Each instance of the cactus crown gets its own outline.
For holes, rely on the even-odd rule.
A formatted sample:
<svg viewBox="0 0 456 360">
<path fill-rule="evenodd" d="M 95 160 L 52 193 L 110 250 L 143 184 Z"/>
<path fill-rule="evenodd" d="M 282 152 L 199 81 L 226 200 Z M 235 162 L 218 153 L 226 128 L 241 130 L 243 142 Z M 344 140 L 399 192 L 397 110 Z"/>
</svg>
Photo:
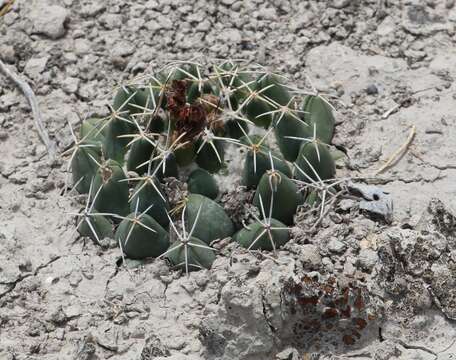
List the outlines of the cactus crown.
<svg viewBox="0 0 456 360">
<path fill-rule="evenodd" d="M 78 216 L 83 218 L 77 227 L 79 233 L 98 242 L 105 237 L 115 237 L 124 255 L 132 258 L 165 257 L 176 267 L 189 271 L 210 267 L 215 258 L 215 252 L 211 245 L 214 240 L 231 237 L 248 250 L 275 250 L 289 240 L 288 227 L 292 226 L 297 208 L 306 202 L 319 205 L 323 216 L 325 200 L 336 193 L 335 166 L 329 145 L 335 130 L 332 107 L 326 99 L 316 94 L 306 94 L 290 87 L 282 76 L 268 72 L 260 66 L 250 66 L 234 61 L 226 61 L 218 64 L 206 65 L 195 62 L 181 62 L 169 64 L 156 73 L 124 84 L 115 91 L 113 103 L 109 105 L 109 115 L 103 118 L 88 118 L 81 123 L 79 139 L 71 129 L 75 145 L 68 151 L 75 189 L 82 194 L 88 194 L 88 205 Z M 255 191 L 253 203 L 259 210 L 260 217 L 253 214 L 254 221 L 238 230 L 223 207 L 218 202 L 221 182 L 215 178 L 240 182 L 246 189 Z M 187 181 L 187 194 L 172 204 L 165 189 L 165 179 L 171 177 Z M 244 153 L 242 174 L 234 174 L 226 165 L 226 160 L 239 161 L 240 152 Z M 176 233 L 177 239 L 173 241 L 170 231 Z"/>
</svg>

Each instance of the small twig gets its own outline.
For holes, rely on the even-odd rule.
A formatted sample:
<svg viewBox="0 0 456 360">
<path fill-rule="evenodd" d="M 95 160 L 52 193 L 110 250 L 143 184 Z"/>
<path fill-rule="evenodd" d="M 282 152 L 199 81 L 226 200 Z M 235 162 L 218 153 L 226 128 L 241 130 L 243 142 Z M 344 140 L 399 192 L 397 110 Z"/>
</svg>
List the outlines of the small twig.
<svg viewBox="0 0 456 360">
<path fill-rule="evenodd" d="M 456 319 L 456 317 L 452 316 L 449 315 L 447 311 L 446 312 L 440 301 L 438 298 L 430 285 L 429 284 L 426 288 L 430 294 L 432 300 L 435 305 L 443 314 L 448 320 L 455 321 Z"/>
<path fill-rule="evenodd" d="M 4 16 L 5 15 L 10 11 L 11 11 L 13 5 L 15 1 L 16 0 L 6 0 L 4 1 L 0 0 L 0 17 Z"/>
<path fill-rule="evenodd" d="M 320 224 L 324 218 L 325 218 L 332 208 L 333 206 L 336 202 L 339 197 L 345 190 L 342 190 L 337 193 L 336 193 L 328 204 L 324 212 L 313 225 L 310 230 L 310 231 L 314 231 Z"/>
<path fill-rule="evenodd" d="M 0 60 L 0 72 L 4 74 L 8 78 L 20 89 L 26 98 L 30 105 L 32 110 L 33 116 L 35 122 L 35 126 L 41 140 L 46 147 L 49 155 L 51 159 L 55 159 L 56 149 L 56 145 L 50 138 L 48 134 L 46 129 L 43 124 L 43 120 L 41 112 L 39 108 L 37 100 L 33 91 L 27 83 L 20 79 L 20 77 L 12 71 Z"/>
<path fill-rule="evenodd" d="M 388 110 L 382 115 L 382 119 L 386 119 L 401 106 L 401 104 L 397 104 L 392 107 L 392 108 Z"/>
<path fill-rule="evenodd" d="M 416 129 L 415 125 L 412 125 L 412 129 L 411 127 L 410 133 L 405 143 L 391 155 L 382 167 L 378 169 L 375 173 L 375 175 L 377 175 L 381 173 L 386 169 L 390 167 L 394 163 L 402 157 L 402 156 L 410 145 L 413 140 L 416 133 Z"/>
<path fill-rule="evenodd" d="M 385 340 L 389 340 L 400 345 L 406 349 L 409 350 L 420 350 L 428 353 L 434 355 L 437 360 L 438 355 L 439 354 L 430 349 L 424 346 L 407 344 L 403 340 L 397 339 L 391 339 L 385 338 Z"/>
</svg>

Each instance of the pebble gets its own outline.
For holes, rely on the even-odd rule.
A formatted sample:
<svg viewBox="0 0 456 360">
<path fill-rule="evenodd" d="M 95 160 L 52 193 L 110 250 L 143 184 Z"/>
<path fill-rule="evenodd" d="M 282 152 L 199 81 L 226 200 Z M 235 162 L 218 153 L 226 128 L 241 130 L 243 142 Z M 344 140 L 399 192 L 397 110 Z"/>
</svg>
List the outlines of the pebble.
<svg viewBox="0 0 456 360">
<path fill-rule="evenodd" d="M 337 9 L 341 9 L 346 7 L 351 4 L 351 0 L 333 0 L 332 4 L 332 8 L 333 7 Z"/>
<path fill-rule="evenodd" d="M 378 261 L 378 257 L 377 252 L 371 249 L 362 249 L 359 254 L 358 258 L 357 259 L 357 265 L 366 271 L 371 271 Z"/>
<path fill-rule="evenodd" d="M 15 51 L 13 46 L 3 45 L 1 46 L 0 47 L 0 54 L 2 54 L 2 59 L 6 62 L 11 64 L 15 62 L 15 55 L 16 57 Z"/>
<path fill-rule="evenodd" d="M 304 265 L 304 266 L 308 266 L 313 270 L 315 270 L 321 266 L 322 262 L 321 256 L 320 255 L 318 246 L 311 244 L 304 244 L 301 248 L 300 255 L 301 253 L 301 258 L 300 258 Z"/>
<path fill-rule="evenodd" d="M 124 41 L 120 41 L 116 43 L 115 44 L 111 50 L 111 54 L 113 58 L 124 57 L 125 57 L 134 53 L 135 52 L 135 48 L 131 42 Z"/>
<path fill-rule="evenodd" d="M 66 32 L 65 25 L 66 22 L 69 18 L 69 14 L 67 10 L 61 6 L 48 4 L 40 1 L 41 2 L 36 2 L 34 8 L 30 11 L 29 16 L 33 24 L 32 29 L 32 33 L 38 33 L 55 40 L 64 36 Z"/>
<path fill-rule="evenodd" d="M 31 58 L 26 64 L 24 69 L 24 73 L 29 77 L 34 80 L 38 80 L 40 77 L 41 73 L 45 71 L 47 63 L 49 58 L 47 57 L 44 57 L 40 58 Z"/>
<path fill-rule="evenodd" d="M 374 84 L 369 84 L 366 89 L 366 93 L 369 95 L 377 95 L 378 93 L 378 89 L 376 85 Z"/>
<path fill-rule="evenodd" d="M 67 77 L 62 83 L 62 88 L 65 93 L 69 94 L 73 94 L 77 92 L 79 88 L 80 80 L 79 78 L 71 77 Z"/>
<path fill-rule="evenodd" d="M 344 252 L 346 248 L 346 244 L 334 238 L 330 240 L 328 244 L 328 249 L 332 252 L 338 254 L 340 254 Z"/>
</svg>

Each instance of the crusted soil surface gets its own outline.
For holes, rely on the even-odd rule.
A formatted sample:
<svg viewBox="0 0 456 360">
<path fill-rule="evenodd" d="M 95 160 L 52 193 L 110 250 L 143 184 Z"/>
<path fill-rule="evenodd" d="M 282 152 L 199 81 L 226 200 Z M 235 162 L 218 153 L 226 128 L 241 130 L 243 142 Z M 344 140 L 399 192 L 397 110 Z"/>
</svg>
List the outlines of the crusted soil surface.
<svg viewBox="0 0 456 360">
<path fill-rule="evenodd" d="M 347 154 L 338 164 L 338 175 L 352 177 L 354 183 L 363 182 L 387 197 L 383 205 L 394 204 L 394 212 L 385 217 L 372 212 L 372 200 L 358 196 L 344 200 L 330 211 L 317 229 L 311 229 L 314 218 L 298 213 L 297 224 L 291 231 L 294 239 L 276 254 L 246 253 L 227 241 L 217 244 L 221 252 L 212 269 L 192 273 L 188 278 L 170 270 L 164 261 L 122 262 L 115 243 L 107 241 L 102 248 L 75 236 L 74 218 L 66 213 L 79 211 L 82 200 L 72 192 L 66 195 L 67 164 L 65 157 L 50 161 L 37 135 L 27 101 L 13 84 L 0 74 L 0 359 L 171 359 L 379 359 L 456 359 L 456 310 L 456 180 L 456 6 L 454 0 L 290 0 L 193 0 L 16 0 L 10 12 L 0 18 L 0 58 L 32 86 L 44 116 L 45 125 L 61 153 L 72 143 L 68 123 L 76 128 L 84 115 L 106 115 L 105 99 L 110 99 L 113 86 L 172 60 L 199 57 L 248 59 L 285 74 L 300 87 L 313 87 L 332 98 L 338 111 L 335 144 Z M 377 175 L 377 171 L 405 142 L 414 128 L 416 133 L 403 156 Z M 240 167 L 238 154 L 232 153 L 230 170 Z M 0 8 L 9 2 L 0 0 Z"/>
</svg>

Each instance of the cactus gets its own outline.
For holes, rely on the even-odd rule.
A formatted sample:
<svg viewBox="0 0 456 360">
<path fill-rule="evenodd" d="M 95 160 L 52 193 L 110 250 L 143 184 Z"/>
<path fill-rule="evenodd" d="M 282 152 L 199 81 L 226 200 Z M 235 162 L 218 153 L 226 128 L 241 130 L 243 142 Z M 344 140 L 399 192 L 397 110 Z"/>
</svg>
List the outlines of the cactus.
<svg viewBox="0 0 456 360">
<path fill-rule="evenodd" d="M 103 145 L 105 139 L 106 131 L 103 119 L 94 118 L 90 118 L 83 121 L 80 128 L 80 138 L 83 139 L 85 144 L 93 144 L 99 154 L 101 154 L 101 149 Z"/>
<path fill-rule="evenodd" d="M 94 203 L 99 194 L 99 190 L 94 194 L 93 178 L 89 185 L 88 198 L 93 200 L 87 202 L 85 208 L 80 213 L 72 214 L 74 216 L 83 218 L 76 224 L 76 229 L 81 237 L 88 237 L 99 244 L 103 238 L 113 238 L 114 235 L 113 230 L 113 225 L 106 216 L 107 214 L 100 213 L 94 209 Z"/>
<path fill-rule="evenodd" d="M 170 209 L 168 200 L 162 189 L 159 181 L 150 175 L 136 178 L 130 178 L 131 181 L 139 181 L 133 191 L 130 200 L 130 210 L 133 211 L 137 203 L 138 205 L 138 210 L 142 212 L 146 211 L 146 213 L 159 223 L 162 227 L 167 228 L 169 223 L 167 213 Z"/>
<path fill-rule="evenodd" d="M 314 181 L 332 179 L 335 174 L 335 164 L 332 156 L 326 145 L 319 142 L 311 142 L 307 143 L 303 143 L 300 150 L 298 158 L 296 161 L 296 167 L 300 170 L 296 172 L 296 178 L 300 180 L 310 182 Z"/>
<path fill-rule="evenodd" d="M 100 162 L 100 157 L 96 151 L 89 148 L 79 147 L 76 151 L 71 162 L 73 181 L 75 183 L 77 191 L 81 193 L 86 193 L 89 191 L 89 187 L 92 180 L 96 175 L 98 170 L 97 162 Z"/>
<path fill-rule="evenodd" d="M 255 250 L 259 249 L 266 250 L 274 250 L 284 245 L 289 239 L 288 228 L 278 220 L 272 219 L 270 223 L 266 225 L 260 222 L 256 222 L 241 230 L 234 235 L 234 241 L 238 242 L 243 247 L 249 250 Z M 267 228 L 270 224 L 270 228 Z"/>
<path fill-rule="evenodd" d="M 217 183 L 212 175 L 208 172 L 202 169 L 195 169 L 189 176 L 187 180 L 188 188 L 189 192 L 202 195 L 207 197 L 213 200 L 218 197 L 219 189 Z"/>
<path fill-rule="evenodd" d="M 261 200 L 265 201 L 264 205 L 266 213 L 270 214 L 270 216 L 288 225 L 292 224 L 293 220 L 293 217 L 300 202 L 300 195 L 298 194 L 298 190 L 294 182 L 284 174 L 281 172 L 273 169 L 263 175 L 257 188 L 253 202 L 260 210 L 261 206 Z"/>
<path fill-rule="evenodd" d="M 204 196 L 197 194 L 190 194 L 186 201 L 186 214 L 187 221 L 185 225 L 188 231 L 193 225 L 194 227 L 193 232 L 194 236 L 208 244 L 215 240 L 230 237 L 234 232 L 234 225 L 222 207 L 214 201 Z M 201 215 L 198 222 L 196 220 L 198 217 L 199 211 L 201 211 Z"/>
<path fill-rule="evenodd" d="M 273 167 L 291 177 L 291 172 L 289 167 L 280 154 L 271 151 L 271 149 L 264 144 L 264 142 L 269 133 L 272 129 L 262 137 L 258 136 L 249 137 L 246 133 L 240 140 L 248 150 L 245 158 L 242 176 L 242 184 L 248 188 L 256 188 L 261 178 L 265 172 Z"/>
<path fill-rule="evenodd" d="M 266 250 L 275 250 L 288 242 L 289 238 L 288 228 L 282 223 L 272 217 L 272 212 L 267 212 L 263 204 L 264 204 L 261 194 L 258 197 L 260 210 L 263 220 L 260 220 L 258 217 L 254 216 L 256 222 L 253 223 L 237 232 L 233 238 L 237 242 L 243 247 L 249 250 L 255 250 L 259 249 Z M 274 208 L 274 198 L 272 195 L 270 203 L 270 209 Z"/>
<path fill-rule="evenodd" d="M 313 206 L 319 206 L 322 217 L 328 199 L 335 196 L 338 190 L 334 162 L 329 145 L 334 133 L 334 118 L 331 105 L 322 97 L 294 90 L 284 77 L 267 71 L 259 66 L 244 66 L 241 62 L 226 61 L 210 65 L 194 62 L 179 62 L 168 64 L 157 72 L 120 86 L 116 91 L 107 118 L 90 118 L 82 122 L 78 139 L 71 128 L 74 145 L 64 153 L 71 154 L 68 168 L 72 170 L 74 188 L 81 194 L 87 194 L 87 205 L 83 211 L 74 215 L 81 219 L 77 226 L 79 233 L 98 242 L 105 237 L 115 237 L 123 254 L 131 258 L 151 257 L 168 260 L 173 266 L 187 272 L 210 267 L 217 253 L 209 246 L 214 241 L 230 238 L 249 250 L 276 250 L 289 240 L 288 226 L 292 226 L 297 209 L 304 201 Z M 252 215 L 255 220 L 236 233 L 233 221 L 220 203 L 223 183 L 237 180 L 249 190 L 254 190 L 255 194 L 246 208 L 258 208 L 262 216 Z M 241 174 L 232 174 L 228 161 L 243 163 Z M 171 187 L 169 177 L 187 182 L 187 186 Z M 236 191 L 245 191 L 243 186 Z"/>
<path fill-rule="evenodd" d="M 304 99 L 303 108 L 303 117 L 305 122 L 312 127 L 315 127 L 316 131 L 316 137 L 324 143 L 328 144 L 331 142 L 334 132 L 335 120 L 331 108 L 325 100 L 318 96 L 313 95 L 309 95 Z"/>
<path fill-rule="evenodd" d="M 173 230 L 177 236 L 177 241 L 173 243 L 167 251 L 159 257 L 167 257 L 174 267 L 185 270 L 186 274 L 188 275 L 190 271 L 205 268 L 210 268 L 215 258 L 215 251 L 204 242 L 193 236 L 199 222 L 203 204 L 200 205 L 192 222 L 185 218 L 186 213 L 186 205 L 184 205 L 181 221 L 184 227 L 182 232 L 180 233 L 170 218 L 170 223 Z M 185 230 L 186 225 L 184 224 L 190 225 L 190 230 Z"/>
<path fill-rule="evenodd" d="M 198 270 L 204 268 L 209 269 L 215 259 L 215 255 L 214 251 L 207 247 L 206 243 L 194 237 L 191 237 L 185 246 L 180 247 L 180 242 L 175 242 L 169 250 L 168 258 L 173 265 L 177 268 L 183 269 L 187 272 L 194 270 Z"/>
<path fill-rule="evenodd" d="M 94 179 L 94 186 L 95 192 L 99 195 L 93 199 L 96 208 L 102 212 L 117 214 L 122 216 L 128 214 L 128 199 L 129 195 L 128 186 L 125 180 L 127 180 L 124 172 L 119 164 L 113 160 L 109 160 L 102 164 L 98 164 L 99 166 L 97 173 Z"/>
<path fill-rule="evenodd" d="M 139 199 L 138 199 L 135 211 L 126 217 L 123 217 L 119 225 L 115 234 L 115 238 L 118 242 L 124 254 L 133 259 L 142 259 L 148 257 L 157 257 L 163 254 L 167 249 L 169 245 L 169 237 L 167 232 L 162 228 L 160 224 L 147 214 L 147 210 L 139 213 L 138 209 Z"/>
</svg>

